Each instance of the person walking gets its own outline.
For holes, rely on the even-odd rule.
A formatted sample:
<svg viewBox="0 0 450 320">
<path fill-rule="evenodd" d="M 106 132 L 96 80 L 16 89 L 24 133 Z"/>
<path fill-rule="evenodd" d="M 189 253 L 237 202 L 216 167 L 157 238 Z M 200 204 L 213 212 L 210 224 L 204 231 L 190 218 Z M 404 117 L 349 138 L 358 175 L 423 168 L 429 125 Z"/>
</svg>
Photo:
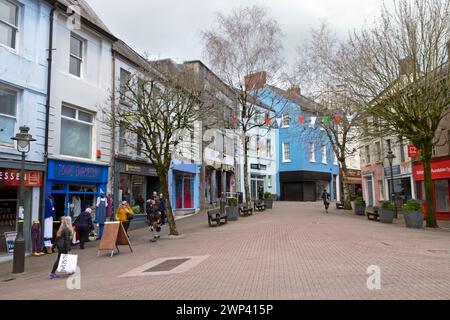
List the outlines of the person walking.
<svg viewBox="0 0 450 320">
<path fill-rule="evenodd" d="M 85 249 L 85 244 L 89 239 L 89 235 L 92 230 L 94 230 L 94 226 L 92 220 L 92 210 L 91 208 L 87 208 L 83 213 L 79 215 L 79 216 L 75 222 L 75 224 L 80 236 L 80 249 L 83 250 Z"/>
<path fill-rule="evenodd" d="M 161 228 L 161 217 L 158 206 L 155 200 L 148 200 L 146 211 L 149 228 L 150 233 L 151 232 L 152 237 L 151 242 L 155 242 L 160 238 Z"/>
<path fill-rule="evenodd" d="M 57 258 L 49 275 L 49 278 L 52 279 L 60 278 L 61 277 L 55 273 L 58 267 L 60 259 L 62 254 L 68 254 L 71 250 L 71 238 L 74 232 L 72 225 L 72 220 L 70 216 L 61 218 L 61 226 L 57 232 L 56 239 L 56 245 L 58 249 L 58 254 Z"/>
<path fill-rule="evenodd" d="M 162 192 L 160 195 L 159 207 L 159 211 L 161 215 L 161 224 L 163 225 L 167 222 L 166 209 L 166 201 L 164 198 L 164 196 Z"/>
<path fill-rule="evenodd" d="M 131 219 L 133 219 L 134 212 L 130 206 L 129 205 L 127 201 L 123 201 L 121 205 L 119 207 L 116 213 L 115 217 L 116 221 L 120 221 L 123 225 L 126 233 L 128 237 L 128 230 L 130 225 Z"/>
<path fill-rule="evenodd" d="M 322 195 L 323 202 L 325 207 L 326 213 L 328 213 L 328 211 L 331 201 L 331 196 L 327 191 L 326 189 L 325 189 Z"/>
</svg>

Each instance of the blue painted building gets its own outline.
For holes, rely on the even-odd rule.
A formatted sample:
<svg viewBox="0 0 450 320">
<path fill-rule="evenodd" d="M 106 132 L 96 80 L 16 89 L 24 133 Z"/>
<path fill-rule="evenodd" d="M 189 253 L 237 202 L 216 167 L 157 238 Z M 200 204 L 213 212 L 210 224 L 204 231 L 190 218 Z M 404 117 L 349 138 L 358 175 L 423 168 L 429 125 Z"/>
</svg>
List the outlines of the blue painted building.
<svg viewBox="0 0 450 320">
<path fill-rule="evenodd" d="M 201 167 L 197 164 L 176 159 L 174 159 L 168 176 L 170 198 L 171 206 L 174 211 L 193 211 L 200 208 L 200 173 Z"/>
<path fill-rule="evenodd" d="M 316 117 L 318 107 L 316 103 L 301 95 L 299 88 L 287 91 L 275 87 L 266 85 L 264 88 L 265 92 L 261 100 L 274 107 L 279 118 L 279 123 L 276 136 L 278 154 L 277 171 L 277 194 L 280 199 L 286 201 L 315 201 L 320 199 L 324 188 L 330 192 L 332 199 L 336 198 L 337 179 L 339 174 L 339 168 L 337 160 L 332 150 L 328 137 L 320 127 L 319 122 L 323 120 Z"/>
<path fill-rule="evenodd" d="M 18 197 L 20 182 L 20 155 L 11 137 L 15 136 L 21 126 L 26 126 L 30 128 L 29 132 L 37 141 L 31 143 L 30 150 L 26 155 L 26 177 L 24 207 L 24 234 L 26 238 L 27 249 L 30 249 L 30 229 L 32 221 L 39 218 L 44 173 L 46 169 L 44 163 L 45 126 L 47 82 L 47 59 L 48 51 L 50 6 L 46 1 L 28 0 L 0 0 L 0 255 L 6 252 L 4 237 L 4 232 L 15 231 L 18 207 Z"/>
</svg>

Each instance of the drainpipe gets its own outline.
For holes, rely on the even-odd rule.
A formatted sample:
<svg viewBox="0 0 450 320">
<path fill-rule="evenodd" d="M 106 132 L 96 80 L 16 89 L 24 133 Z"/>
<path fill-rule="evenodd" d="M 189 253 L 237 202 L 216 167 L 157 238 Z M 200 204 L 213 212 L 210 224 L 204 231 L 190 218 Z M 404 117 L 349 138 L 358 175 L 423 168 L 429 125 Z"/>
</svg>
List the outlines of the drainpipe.
<svg viewBox="0 0 450 320">
<path fill-rule="evenodd" d="M 45 129 L 44 156 L 44 164 L 46 169 L 44 175 L 41 199 L 42 200 L 40 214 L 41 225 L 43 226 L 44 218 L 45 214 L 46 194 L 46 185 L 48 174 L 47 172 L 48 168 L 48 153 L 49 129 L 51 94 L 52 67 L 53 53 L 53 41 L 54 19 L 54 14 L 56 10 L 56 1 L 51 10 L 49 18 L 49 24 L 50 22 L 49 31 L 48 58 L 47 59 L 48 64 L 47 81 L 47 91 L 46 106 Z M 42 238 L 45 232 L 42 228 Z"/>
<path fill-rule="evenodd" d="M 113 204 L 112 217 L 114 217 L 115 212 L 118 207 L 118 203 L 119 199 L 118 194 L 118 187 L 119 173 L 115 171 L 117 170 L 116 157 L 115 143 L 116 137 L 116 127 L 115 123 L 116 119 L 115 115 L 116 109 L 115 87 L 116 87 L 115 79 L 116 61 L 116 54 L 113 47 L 112 50 L 112 88 L 112 93 L 111 98 L 112 102 L 111 107 L 111 125 L 112 129 L 111 140 L 111 150 L 110 171 L 111 191 L 113 198 Z"/>
</svg>

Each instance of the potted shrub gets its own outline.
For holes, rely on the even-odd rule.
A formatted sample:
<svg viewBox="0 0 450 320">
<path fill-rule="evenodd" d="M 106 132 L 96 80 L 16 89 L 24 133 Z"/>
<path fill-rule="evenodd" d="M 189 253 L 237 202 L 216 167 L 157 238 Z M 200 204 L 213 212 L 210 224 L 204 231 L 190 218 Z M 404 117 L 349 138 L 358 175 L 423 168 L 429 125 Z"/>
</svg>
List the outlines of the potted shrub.
<svg viewBox="0 0 450 320">
<path fill-rule="evenodd" d="M 226 208 L 225 208 L 227 216 L 227 219 L 231 221 L 235 221 L 238 220 L 239 215 L 238 200 L 237 198 L 229 198 L 227 204 Z"/>
<path fill-rule="evenodd" d="M 403 205 L 403 212 L 405 220 L 406 226 L 409 228 L 419 228 L 419 229 L 423 228 L 424 218 L 424 216 L 421 202 L 417 200 L 413 199 L 412 200 L 408 200 L 406 204 Z"/>
<path fill-rule="evenodd" d="M 393 223 L 394 215 L 394 210 L 395 206 L 393 202 L 389 201 L 383 201 L 381 207 L 379 211 L 380 221 L 382 223 L 389 223 L 389 224 Z"/>
<path fill-rule="evenodd" d="M 365 215 L 366 204 L 363 199 L 362 197 L 356 197 L 355 202 L 355 206 L 354 210 L 356 215 Z"/>
<path fill-rule="evenodd" d="M 273 204 L 274 198 L 273 194 L 269 193 L 265 193 L 264 198 L 265 205 L 266 209 L 273 209 Z"/>
</svg>

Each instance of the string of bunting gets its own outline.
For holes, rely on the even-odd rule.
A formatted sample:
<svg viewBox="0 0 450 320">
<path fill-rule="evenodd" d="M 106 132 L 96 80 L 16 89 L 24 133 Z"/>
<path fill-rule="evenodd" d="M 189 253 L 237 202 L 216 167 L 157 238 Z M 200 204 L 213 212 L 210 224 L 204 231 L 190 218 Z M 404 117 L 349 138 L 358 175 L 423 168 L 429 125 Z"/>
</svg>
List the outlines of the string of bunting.
<svg viewBox="0 0 450 320">
<path fill-rule="evenodd" d="M 316 116 L 310 116 L 309 119 L 309 126 L 313 128 L 316 124 L 318 119 L 320 119 L 320 121 L 323 125 L 327 125 L 330 123 L 330 116 L 324 116 L 320 118 Z M 338 124 L 342 121 L 343 117 L 342 115 L 338 114 L 333 117 L 331 117 L 332 120 L 334 117 L 334 122 Z M 268 116 L 266 116 L 264 122 L 265 126 L 270 126 L 271 124 L 271 118 Z M 275 121 L 278 127 L 280 128 L 282 124 L 283 120 L 283 118 L 275 118 Z M 238 119 L 236 116 L 232 116 L 231 121 L 231 122 L 235 127 L 238 123 Z M 302 116 L 300 116 L 298 120 L 300 124 L 305 124 L 306 120 L 306 117 Z M 353 120 L 354 116 L 350 115 L 351 116 L 345 116 L 349 123 Z M 243 123 L 247 123 L 249 119 L 248 118 L 244 118 L 243 120 L 242 118 Z"/>
</svg>

